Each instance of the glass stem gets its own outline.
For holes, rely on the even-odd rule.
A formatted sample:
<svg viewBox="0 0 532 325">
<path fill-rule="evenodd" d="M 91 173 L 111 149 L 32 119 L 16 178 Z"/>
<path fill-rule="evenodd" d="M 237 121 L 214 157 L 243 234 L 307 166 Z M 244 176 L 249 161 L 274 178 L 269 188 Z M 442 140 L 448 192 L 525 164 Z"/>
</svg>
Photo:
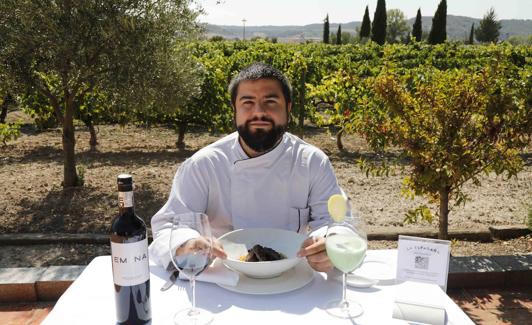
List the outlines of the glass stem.
<svg viewBox="0 0 532 325">
<path fill-rule="evenodd" d="M 196 312 L 196 305 L 195 288 L 195 275 L 192 275 L 190 279 L 190 283 L 192 292 L 192 302 L 191 313 L 189 314 L 195 314 Z"/>
<path fill-rule="evenodd" d="M 341 308 L 344 309 L 348 307 L 349 305 L 349 304 L 346 298 L 346 283 L 347 273 L 343 272 L 342 277 L 342 299 L 340 303 Z"/>
</svg>

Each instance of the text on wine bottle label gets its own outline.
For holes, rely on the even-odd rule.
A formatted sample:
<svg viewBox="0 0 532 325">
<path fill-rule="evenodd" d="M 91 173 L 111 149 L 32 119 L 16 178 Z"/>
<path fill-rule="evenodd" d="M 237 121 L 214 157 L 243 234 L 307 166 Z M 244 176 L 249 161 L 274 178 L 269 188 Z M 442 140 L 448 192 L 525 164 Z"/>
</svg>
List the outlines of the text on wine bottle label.
<svg viewBox="0 0 532 325">
<path fill-rule="evenodd" d="M 111 242 L 111 249 L 114 283 L 123 286 L 131 286 L 141 284 L 149 279 L 149 270 L 148 247 L 147 239 L 146 239 L 133 243 L 117 243 Z"/>
</svg>

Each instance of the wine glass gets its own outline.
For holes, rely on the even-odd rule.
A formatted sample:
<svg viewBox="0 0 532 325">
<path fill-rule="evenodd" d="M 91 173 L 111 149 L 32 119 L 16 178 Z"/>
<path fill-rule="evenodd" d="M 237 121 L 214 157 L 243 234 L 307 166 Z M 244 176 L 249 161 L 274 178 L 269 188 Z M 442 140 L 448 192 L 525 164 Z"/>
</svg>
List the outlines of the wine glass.
<svg viewBox="0 0 532 325">
<path fill-rule="evenodd" d="M 174 216 L 173 219 L 169 245 L 171 260 L 175 267 L 190 280 L 192 295 L 192 306 L 177 312 L 174 317 L 174 324 L 193 324 L 198 325 L 209 324 L 213 319 L 212 313 L 206 310 L 196 307 L 195 294 L 195 278 L 210 264 L 211 258 L 211 249 L 213 241 L 208 216 L 203 213 L 190 212 Z"/>
<path fill-rule="evenodd" d="M 367 248 L 367 238 L 363 221 L 359 216 L 353 213 L 353 216 L 347 216 L 342 220 L 333 222 L 328 225 L 326 240 L 326 252 L 333 265 L 342 272 L 342 298 L 338 300 L 334 300 L 328 303 L 325 308 L 330 315 L 341 318 L 351 318 L 359 316 L 363 313 L 363 309 L 360 304 L 352 300 L 346 299 L 346 283 L 347 273 L 351 272 L 361 265 L 364 259 Z"/>
</svg>

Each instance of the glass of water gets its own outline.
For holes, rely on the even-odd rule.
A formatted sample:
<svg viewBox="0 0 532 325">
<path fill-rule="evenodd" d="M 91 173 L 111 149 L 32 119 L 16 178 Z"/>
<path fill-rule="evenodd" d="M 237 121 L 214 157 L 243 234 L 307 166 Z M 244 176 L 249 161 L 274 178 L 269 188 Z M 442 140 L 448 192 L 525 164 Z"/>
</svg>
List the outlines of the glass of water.
<svg viewBox="0 0 532 325">
<path fill-rule="evenodd" d="M 196 275 L 197 276 L 210 265 L 212 245 L 213 241 L 208 216 L 203 213 L 190 212 L 174 216 L 173 219 L 169 242 L 170 254 L 173 265 L 190 280 L 192 295 L 192 306 L 177 312 L 174 317 L 174 324 L 193 324 L 198 325 L 209 324 L 213 319 L 212 313 L 206 310 L 196 307 L 195 286 Z"/>
</svg>

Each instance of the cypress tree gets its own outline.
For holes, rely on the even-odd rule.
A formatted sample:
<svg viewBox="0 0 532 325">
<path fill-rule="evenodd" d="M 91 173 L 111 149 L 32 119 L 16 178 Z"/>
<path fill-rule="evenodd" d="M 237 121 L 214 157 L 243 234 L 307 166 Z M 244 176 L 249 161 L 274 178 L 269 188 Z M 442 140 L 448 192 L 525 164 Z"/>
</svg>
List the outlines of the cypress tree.
<svg viewBox="0 0 532 325">
<path fill-rule="evenodd" d="M 329 42 L 329 18 L 327 13 L 325 20 L 324 19 L 323 36 L 323 43 L 328 44 Z"/>
<path fill-rule="evenodd" d="M 366 6 L 365 13 L 363 17 L 363 19 L 361 27 L 359 34 L 360 39 L 365 38 L 369 38 L 371 34 L 371 22 L 369 16 L 369 11 L 368 6 Z"/>
<path fill-rule="evenodd" d="M 412 35 L 418 43 L 422 38 L 422 18 L 420 9 L 418 9 L 415 22 L 414 22 L 413 26 Z"/>
<path fill-rule="evenodd" d="M 469 37 L 469 44 L 472 44 L 470 45 L 474 44 L 474 22 L 471 27 L 471 29 Z"/>
<path fill-rule="evenodd" d="M 372 24 L 371 37 L 373 41 L 381 45 L 385 43 L 386 35 L 387 17 L 385 0 L 378 0 L 376 9 L 374 15 L 373 23 Z"/>
<path fill-rule="evenodd" d="M 446 0 L 442 0 L 438 6 L 438 7 L 433 18 L 432 25 L 428 40 L 430 44 L 437 44 L 444 43 L 446 39 L 446 23 L 447 9 Z"/>
<path fill-rule="evenodd" d="M 337 45 L 341 45 L 342 43 L 342 37 L 341 24 L 339 24 L 336 37 L 336 43 Z"/>
<path fill-rule="evenodd" d="M 495 12 L 493 8 L 491 8 L 479 23 L 479 27 L 475 31 L 475 35 L 476 39 L 480 42 L 497 42 L 500 35 L 501 23 L 496 20 L 496 16 Z"/>
</svg>

